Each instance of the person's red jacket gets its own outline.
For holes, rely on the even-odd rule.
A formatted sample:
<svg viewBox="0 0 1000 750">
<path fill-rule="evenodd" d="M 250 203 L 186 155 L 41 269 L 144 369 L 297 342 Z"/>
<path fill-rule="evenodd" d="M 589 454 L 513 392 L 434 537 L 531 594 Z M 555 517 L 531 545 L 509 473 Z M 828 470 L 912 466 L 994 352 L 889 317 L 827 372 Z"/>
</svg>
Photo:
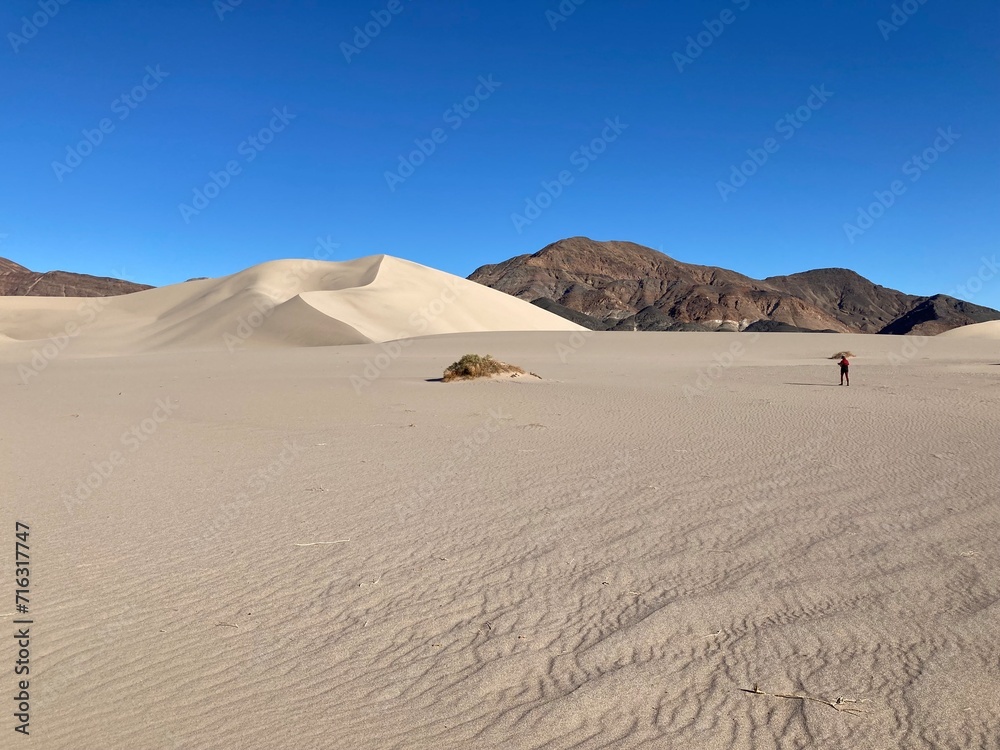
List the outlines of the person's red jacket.
<svg viewBox="0 0 1000 750">
<path fill-rule="evenodd" d="M 846 368 L 850 366 L 850 363 L 845 356 L 840 360 L 839 364 L 842 368 Z"/>
</svg>

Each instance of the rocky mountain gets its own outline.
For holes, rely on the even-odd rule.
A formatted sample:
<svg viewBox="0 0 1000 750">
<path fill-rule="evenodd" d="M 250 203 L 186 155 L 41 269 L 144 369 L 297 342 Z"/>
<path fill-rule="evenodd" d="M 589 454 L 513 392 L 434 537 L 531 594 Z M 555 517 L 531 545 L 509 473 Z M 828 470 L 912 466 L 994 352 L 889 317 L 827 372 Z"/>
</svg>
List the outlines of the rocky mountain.
<svg viewBox="0 0 1000 750">
<path fill-rule="evenodd" d="M 34 272 L 10 260 L 0 258 L 0 296 L 99 297 L 121 295 L 150 288 L 149 286 L 114 278 L 93 276 L 62 271 Z"/>
<path fill-rule="evenodd" d="M 858 331 L 876 333 L 909 311 L 921 298 L 877 285 L 849 269 L 831 268 L 803 272 L 787 276 L 767 277 L 764 282 L 783 292 L 790 294 L 831 313 L 841 321 Z"/>
<path fill-rule="evenodd" d="M 1000 312 L 943 296 L 918 297 L 880 286 L 847 269 L 824 269 L 758 280 L 721 268 L 683 263 L 653 249 L 629 242 L 600 242 L 578 237 L 558 241 L 531 255 L 523 255 L 475 270 L 470 279 L 529 301 L 593 329 L 620 330 L 746 330 L 855 332 L 929 335 L 970 323 L 1000 319 Z"/>
<path fill-rule="evenodd" d="M 892 334 L 900 334 L 935 335 L 961 326 L 1000 319 L 998 311 L 953 298 L 945 295 L 935 295 L 931 297 L 918 298 L 914 306 L 904 314 L 884 327 L 879 333 Z"/>
</svg>

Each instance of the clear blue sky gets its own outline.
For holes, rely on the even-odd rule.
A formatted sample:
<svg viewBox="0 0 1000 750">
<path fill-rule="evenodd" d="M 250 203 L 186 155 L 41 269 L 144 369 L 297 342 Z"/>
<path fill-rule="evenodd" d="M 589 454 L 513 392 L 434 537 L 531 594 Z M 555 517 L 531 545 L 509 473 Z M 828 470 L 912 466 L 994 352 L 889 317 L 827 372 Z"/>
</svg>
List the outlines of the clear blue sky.
<svg viewBox="0 0 1000 750">
<path fill-rule="evenodd" d="M 996 274 L 965 298 L 1000 309 L 1000 275 L 982 264 L 1000 252 L 1000 10 L 993 0 L 909 0 L 893 22 L 893 2 L 720 0 L 673 3 L 634 0 L 567 2 L 380 0 L 269 2 L 265 0 L 7 0 L 1 13 L 0 254 L 36 270 L 66 269 L 160 284 L 233 272 L 269 259 L 312 256 L 318 236 L 338 243 L 332 259 L 386 252 L 461 275 L 568 236 L 631 240 L 657 248 L 681 260 L 728 267 L 756 277 L 830 266 L 849 266 L 881 284 L 920 294 L 951 291 L 977 275 Z M 511 218 L 562 173 L 561 193 L 528 223 Z M 179 209 L 231 162 L 235 175 L 195 213 Z M 862 234 L 845 231 L 879 191 L 893 202 Z M 722 188 L 751 150 L 767 160 L 737 190 Z M 435 150 L 412 170 L 398 170 L 420 139 Z M 86 130 L 99 145 L 78 149 Z M 376 37 L 354 39 L 365 23 Z"/>
</svg>

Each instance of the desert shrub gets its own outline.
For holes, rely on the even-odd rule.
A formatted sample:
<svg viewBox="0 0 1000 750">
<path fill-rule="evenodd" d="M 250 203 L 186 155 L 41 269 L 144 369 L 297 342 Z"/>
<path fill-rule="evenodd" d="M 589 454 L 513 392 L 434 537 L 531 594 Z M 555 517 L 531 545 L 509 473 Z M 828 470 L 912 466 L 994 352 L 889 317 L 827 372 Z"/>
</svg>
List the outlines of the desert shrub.
<svg viewBox="0 0 1000 750">
<path fill-rule="evenodd" d="M 444 370 L 443 380 L 447 382 L 459 379 L 469 379 L 509 374 L 509 375 L 526 374 L 522 368 L 495 360 L 491 355 L 482 356 L 475 354 L 467 354 Z"/>
</svg>

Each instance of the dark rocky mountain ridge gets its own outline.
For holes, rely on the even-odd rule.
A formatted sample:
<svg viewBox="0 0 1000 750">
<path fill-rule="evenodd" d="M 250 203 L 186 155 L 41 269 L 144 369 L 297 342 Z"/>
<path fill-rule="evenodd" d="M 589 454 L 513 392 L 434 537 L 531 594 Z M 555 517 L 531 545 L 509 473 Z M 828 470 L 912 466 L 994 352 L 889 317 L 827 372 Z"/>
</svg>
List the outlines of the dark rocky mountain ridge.
<svg viewBox="0 0 1000 750">
<path fill-rule="evenodd" d="M 1000 312 L 944 296 L 920 297 L 877 285 L 849 269 L 829 268 L 758 280 L 723 268 L 683 263 L 648 247 L 628 242 L 598 242 L 582 236 L 555 242 L 533 254 L 520 256 L 475 270 L 468 278 L 534 303 L 590 328 L 609 330 L 739 330 L 852 332 L 930 335 L 971 323 L 1000 319 Z"/>
<path fill-rule="evenodd" d="M 108 277 L 99 277 L 63 271 L 34 272 L 5 258 L 0 258 L 0 296 L 98 297 L 122 295 L 150 288 L 150 286 Z"/>
</svg>

